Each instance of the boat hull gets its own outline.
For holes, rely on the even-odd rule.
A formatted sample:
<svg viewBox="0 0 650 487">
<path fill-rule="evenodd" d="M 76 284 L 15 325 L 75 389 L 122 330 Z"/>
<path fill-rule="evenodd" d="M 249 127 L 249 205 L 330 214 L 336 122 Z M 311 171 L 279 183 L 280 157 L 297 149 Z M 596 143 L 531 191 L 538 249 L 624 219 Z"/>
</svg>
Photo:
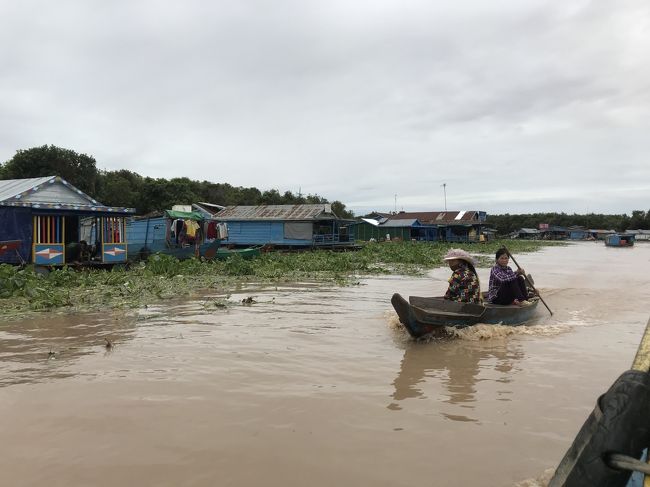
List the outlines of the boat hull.
<svg viewBox="0 0 650 487">
<path fill-rule="evenodd" d="M 466 327 L 480 323 L 487 324 L 500 324 L 514 326 L 521 325 L 530 319 L 535 314 L 539 299 L 535 298 L 530 299 L 531 304 L 527 306 L 510 305 L 506 306 L 487 304 L 482 305 L 469 303 L 462 303 L 446 300 L 441 297 L 423 297 L 411 296 L 407 302 L 400 294 L 396 293 L 392 297 L 391 302 L 399 317 L 400 321 L 404 325 L 411 336 L 417 338 L 440 331 L 445 327 Z"/>
</svg>

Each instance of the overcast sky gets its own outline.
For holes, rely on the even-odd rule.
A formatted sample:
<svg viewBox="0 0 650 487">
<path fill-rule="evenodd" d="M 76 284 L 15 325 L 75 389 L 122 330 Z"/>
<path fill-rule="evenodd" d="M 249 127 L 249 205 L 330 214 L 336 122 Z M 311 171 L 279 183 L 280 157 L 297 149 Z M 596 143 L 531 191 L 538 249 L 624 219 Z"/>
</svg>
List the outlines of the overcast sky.
<svg viewBox="0 0 650 487">
<path fill-rule="evenodd" d="M 318 195 L 341 201 L 358 214 L 373 210 L 442 210 L 446 203 L 448 210 L 484 210 L 491 214 L 547 211 L 621 213 L 650 209 L 650 0 L 453 0 L 320 0 L 185 0 L 181 1 L 97 0 L 0 0 L 0 161 L 10 160 L 17 150 L 50 144 L 93 156 L 101 170 L 128 169 L 148 177 L 180 177 Z"/>
</svg>

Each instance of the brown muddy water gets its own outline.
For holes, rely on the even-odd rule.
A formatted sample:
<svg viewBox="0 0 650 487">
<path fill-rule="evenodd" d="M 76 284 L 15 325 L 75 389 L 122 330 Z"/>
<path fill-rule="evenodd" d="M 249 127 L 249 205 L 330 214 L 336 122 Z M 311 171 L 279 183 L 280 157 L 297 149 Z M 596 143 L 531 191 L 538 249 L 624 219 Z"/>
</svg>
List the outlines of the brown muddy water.
<svg viewBox="0 0 650 487">
<path fill-rule="evenodd" d="M 628 249 L 606 248 L 602 243 L 579 243 L 515 257 L 530 272 L 555 315 L 551 317 L 541 305 L 531 325 L 517 328 L 478 326 L 447 340 L 415 343 L 400 328 L 389 301 L 392 293 L 431 295 L 445 292 L 448 269 L 434 269 L 426 279 L 397 276 L 361 279 L 357 286 L 337 287 L 309 284 L 276 287 L 247 284 L 228 298 L 232 305 L 224 309 L 213 305 L 222 296 L 208 295 L 140 310 L 74 315 L 52 314 L 25 321 L 0 323 L 0 468 L 2 485 L 37 486 L 290 486 L 541 485 L 562 456 L 598 398 L 621 372 L 629 368 L 650 313 L 650 244 Z M 257 301 L 249 306 L 240 302 L 249 295 Z M 482 282 L 487 283 L 488 269 L 480 269 Z M 114 342 L 112 349 L 105 348 L 105 336 Z"/>
</svg>

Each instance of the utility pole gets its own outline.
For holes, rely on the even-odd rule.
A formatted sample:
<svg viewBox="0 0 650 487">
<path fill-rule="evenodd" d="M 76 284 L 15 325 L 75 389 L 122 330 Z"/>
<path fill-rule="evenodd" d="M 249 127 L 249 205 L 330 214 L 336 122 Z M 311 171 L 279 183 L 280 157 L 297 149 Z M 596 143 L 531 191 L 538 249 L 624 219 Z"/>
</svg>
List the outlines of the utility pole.
<svg viewBox="0 0 650 487">
<path fill-rule="evenodd" d="M 397 214 L 397 204 L 396 202 L 397 198 L 397 194 L 394 195 L 395 200 L 394 213 Z"/>
<path fill-rule="evenodd" d="M 443 183 L 441 186 L 443 187 L 444 197 L 444 206 L 446 212 L 447 210 L 446 193 L 446 183 Z"/>
</svg>

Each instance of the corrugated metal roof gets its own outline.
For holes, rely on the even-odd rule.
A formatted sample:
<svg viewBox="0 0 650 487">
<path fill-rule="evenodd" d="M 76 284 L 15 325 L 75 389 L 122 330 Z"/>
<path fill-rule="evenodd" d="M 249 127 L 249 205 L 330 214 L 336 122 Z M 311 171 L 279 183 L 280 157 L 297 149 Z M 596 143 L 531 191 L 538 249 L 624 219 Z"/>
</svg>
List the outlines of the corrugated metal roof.
<svg viewBox="0 0 650 487">
<path fill-rule="evenodd" d="M 414 224 L 418 223 L 418 219 L 391 219 L 384 222 L 380 227 L 410 227 L 414 226 Z"/>
<path fill-rule="evenodd" d="M 370 218 L 361 218 L 362 221 L 372 225 L 374 226 L 378 226 L 380 222 L 374 219 Z"/>
<path fill-rule="evenodd" d="M 300 205 L 273 205 L 251 206 L 229 206 L 214 216 L 218 220 L 304 220 L 327 219 L 338 218 L 332 212 L 330 204 L 304 204 Z"/>
<path fill-rule="evenodd" d="M 417 219 L 423 224 L 431 224 L 445 222 L 466 222 L 477 221 L 477 217 L 478 211 L 443 211 L 441 212 L 402 212 L 389 216 L 389 220 L 400 219 Z"/>
<path fill-rule="evenodd" d="M 37 186 L 44 184 L 56 177 L 57 176 L 49 176 L 47 177 L 20 179 L 0 180 L 0 202 L 13 198 L 18 195 L 30 190 Z"/>
<path fill-rule="evenodd" d="M 49 176 L 47 177 L 4 180 L 0 180 L 0 206 L 23 207 L 29 207 L 37 209 L 60 210 L 68 210 L 98 213 L 113 213 L 118 214 L 135 213 L 135 209 L 118 207 L 106 207 L 58 176 Z"/>
</svg>

